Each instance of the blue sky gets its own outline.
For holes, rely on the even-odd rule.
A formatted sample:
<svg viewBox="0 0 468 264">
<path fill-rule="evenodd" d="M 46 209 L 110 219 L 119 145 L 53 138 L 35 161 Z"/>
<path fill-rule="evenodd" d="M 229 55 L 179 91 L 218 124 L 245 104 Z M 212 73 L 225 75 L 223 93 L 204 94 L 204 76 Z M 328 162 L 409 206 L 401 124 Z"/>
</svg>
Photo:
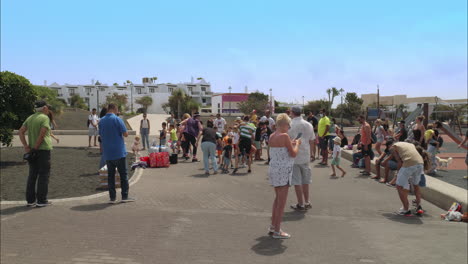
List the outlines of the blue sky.
<svg viewBox="0 0 468 264">
<path fill-rule="evenodd" d="M 93 79 L 110 84 L 127 80 L 139 83 L 144 76 L 157 76 L 160 82 L 175 82 L 189 81 L 191 76 L 205 78 L 216 92 L 227 92 L 230 85 L 234 92 L 243 92 L 244 86 L 267 93 L 271 87 L 276 98 L 282 101 L 299 101 L 326 98 L 325 90 L 332 86 L 360 94 L 376 92 L 376 84 L 380 85 L 382 95 L 405 94 L 409 96 L 438 96 L 445 99 L 467 98 L 467 0 L 437 1 L 254 1 L 221 1 L 217 0 L 179 1 L 96 1 L 1 0 L 1 69 L 24 75 L 37 85 L 45 81 L 63 83 L 89 83 Z"/>
</svg>

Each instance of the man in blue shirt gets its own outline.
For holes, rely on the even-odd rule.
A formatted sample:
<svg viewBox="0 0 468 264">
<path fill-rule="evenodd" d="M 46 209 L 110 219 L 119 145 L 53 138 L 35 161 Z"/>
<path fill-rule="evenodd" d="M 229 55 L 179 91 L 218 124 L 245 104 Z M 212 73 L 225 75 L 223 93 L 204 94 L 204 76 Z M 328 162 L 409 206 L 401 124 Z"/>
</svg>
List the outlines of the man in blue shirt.
<svg viewBox="0 0 468 264">
<path fill-rule="evenodd" d="M 116 168 L 120 174 L 122 202 L 132 202 L 136 200 L 128 197 L 129 187 L 127 171 L 126 157 L 127 153 L 124 141 L 124 137 L 129 136 L 124 122 L 116 114 L 118 111 L 115 104 L 109 104 L 107 114 L 101 119 L 99 133 L 102 141 L 103 153 L 104 158 L 106 161 L 108 172 L 108 184 L 110 199 L 110 203 L 116 203 L 115 176 Z"/>
</svg>

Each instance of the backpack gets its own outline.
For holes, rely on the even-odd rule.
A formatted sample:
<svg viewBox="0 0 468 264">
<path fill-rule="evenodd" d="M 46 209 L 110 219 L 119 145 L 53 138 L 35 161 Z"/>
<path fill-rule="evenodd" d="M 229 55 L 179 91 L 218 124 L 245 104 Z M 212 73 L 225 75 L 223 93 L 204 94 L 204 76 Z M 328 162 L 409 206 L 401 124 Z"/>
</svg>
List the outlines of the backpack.
<svg viewBox="0 0 468 264">
<path fill-rule="evenodd" d="M 91 115 L 88 116 L 87 124 L 87 128 L 89 128 L 90 122 L 89 118 Z"/>
<path fill-rule="evenodd" d="M 371 132 L 371 143 L 374 144 L 377 142 L 377 138 L 375 133 L 373 132 Z"/>
</svg>

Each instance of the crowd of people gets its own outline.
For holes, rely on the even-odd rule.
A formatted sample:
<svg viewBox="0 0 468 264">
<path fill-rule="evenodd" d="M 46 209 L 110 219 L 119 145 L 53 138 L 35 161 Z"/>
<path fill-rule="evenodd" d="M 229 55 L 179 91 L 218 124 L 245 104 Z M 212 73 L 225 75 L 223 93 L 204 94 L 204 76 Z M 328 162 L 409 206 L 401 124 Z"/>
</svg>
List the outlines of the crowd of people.
<svg viewBox="0 0 468 264">
<path fill-rule="evenodd" d="M 212 116 L 203 124 L 200 114 L 184 114 L 181 120 L 176 120 L 172 115 L 166 122 L 162 122 L 158 138 L 160 146 L 169 145 L 173 154 L 182 154 L 183 159 L 198 162 L 197 151 L 199 144 L 203 153 L 203 165 L 206 174 L 215 173 L 238 173 L 239 169 L 247 168 L 247 173 L 252 173 L 252 161 L 263 161 L 262 150 L 266 149 L 269 181 L 275 191 L 271 222 L 267 232 L 274 238 L 282 239 L 291 237 L 281 229 L 281 220 L 284 212 L 289 186 L 294 185 L 297 202 L 290 206 L 293 210 L 304 211 L 313 208 L 309 196 L 309 186 L 312 181 L 312 171 L 309 163 L 321 158 L 319 165 L 327 167 L 331 158 L 331 177 L 337 177 L 336 168 L 341 172 L 340 176 L 344 177 L 347 173 L 341 163 L 341 151 L 345 148 L 354 150 L 352 166 L 365 168 L 360 173 L 364 176 L 371 176 L 371 160 L 375 159 L 376 166 L 385 168 L 383 177 L 378 168 L 371 178 L 388 185 L 396 187 L 402 206 L 396 213 L 405 217 L 413 214 L 407 197 L 412 185 L 416 198 L 413 203 L 416 214 L 422 213 L 420 188 L 425 186 L 425 173 L 434 173 L 436 166 L 436 155 L 443 142 L 438 130 L 442 125 L 439 121 L 424 127 L 424 116 L 419 116 L 411 127 L 411 133 L 407 132 L 405 122 L 401 120 L 395 133 L 390 129 L 387 121 L 376 120 L 372 127 L 361 114 L 357 119 L 360 125 L 359 130 L 350 145 L 342 127 L 338 126 L 333 118 L 329 118 L 327 110 L 322 108 L 317 116 L 310 112 L 303 118 L 303 108 L 293 106 L 287 113 L 279 114 L 275 120 L 268 109 L 260 119 L 254 109 L 251 114 L 239 117 L 230 125 L 220 114 Z M 49 106 L 43 101 L 37 101 L 35 105 L 36 113 L 30 116 L 20 128 L 19 133 L 30 167 L 26 193 L 27 206 L 46 206 L 51 203 L 47 200 L 48 180 L 50 172 L 50 157 L 52 132 L 50 126 L 56 126 Z M 120 174 L 122 203 L 136 201 L 129 196 L 129 189 L 126 158 L 127 154 L 124 139 L 129 134 L 122 119 L 118 117 L 118 109 L 114 104 L 110 104 L 98 116 L 95 108 L 88 117 L 89 141 L 90 147 L 94 136 L 94 147 L 99 141 L 102 154 L 100 166 L 107 165 L 110 203 L 116 203 L 115 176 L 117 170 Z M 140 136 L 136 136 L 132 151 L 144 150 L 151 147 L 149 143 L 150 123 L 144 113 L 140 125 Z M 398 171 L 396 177 L 390 180 L 389 171 Z M 459 147 L 466 143 L 466 137 Z M 27 132 L 28 143 L 25 136 Z M 381 150 L 383 144 L 385 149 Z"/>
</svg>

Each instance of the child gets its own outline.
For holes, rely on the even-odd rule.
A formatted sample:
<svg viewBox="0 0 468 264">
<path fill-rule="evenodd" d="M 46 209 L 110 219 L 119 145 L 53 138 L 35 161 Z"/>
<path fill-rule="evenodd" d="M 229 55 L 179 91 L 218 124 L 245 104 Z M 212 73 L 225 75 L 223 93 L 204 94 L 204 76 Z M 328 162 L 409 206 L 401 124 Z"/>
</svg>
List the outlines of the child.
<svg viewBox="0 0 468 264">
<path fill-rule="evenodd" d="M 233 148 L 232 145 L 233 141 L 232 138 L 228 138 L 227 140 L 227 144 L 224 146 L 223 151 L 224 151 L 223 160 L 222 173 L 229 173 L 229 165 L 231 162 L 232 152 Z"/>
<path fill-rule="evenodd" d="M 175 126 L 176 125 L 172 124 L 170 126 L 170 130 L 171 148 L 173 153 L 176 153 L 176 149 L 178 144 L 177 129 L 176 131 Z"/>
<path fill-rule="evenodd" d="M 167 129 L 166 131 L 167 124 L 168 123 L 164 122 L 162 124 L 162 129 L 160 133 L 160 146 L 162 146 L 166 145 L 166 141 Z"/>
<path fill-rule="evenodd" d="M 341 139 L 339 137 L 335 137 L 333 140 L 334 144 L 334 148 L 333 149 L 331 166 L 333 173 L 329 176 L 336 176 L 335 169 L 335 165 L 340 171 L 341 169 L 342 174 L 341 177 L 345 177 L 343 176 L 347 173 L 340 167 L 341 149 L 341 146 L 340 148 L 341 143 Z"/>
<path fill-rule="evenodd" d="M 240 138 L 239 129 L 236 125 L 233 130 L 233 147 L 235 158 L 237 161 L 240 155 L 238 145 Z M 231 168 L 233 168 L 233 164 L 231 164 Z"/>
<path fill-rule="evenodd" d="M 135 156 L 135 158 L 139 157 L 140 155 L 140 138 L 139 136 L 135 136 L 135 139 L 132 146 L 132 150 Z"/>
</svg>

